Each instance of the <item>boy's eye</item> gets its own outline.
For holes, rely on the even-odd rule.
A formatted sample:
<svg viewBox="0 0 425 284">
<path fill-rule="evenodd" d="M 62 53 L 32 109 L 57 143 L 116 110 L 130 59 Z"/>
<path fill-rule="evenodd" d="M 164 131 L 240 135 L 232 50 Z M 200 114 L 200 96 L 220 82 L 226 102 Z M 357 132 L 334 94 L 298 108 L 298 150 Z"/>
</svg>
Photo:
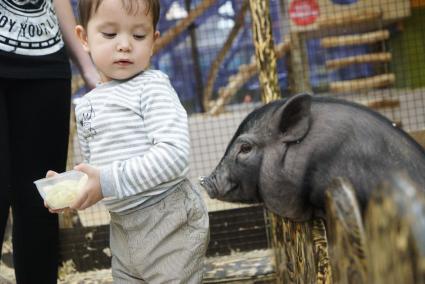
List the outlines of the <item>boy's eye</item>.
<svg viewBox="0 0 425 284">
<path fill-rule="evenodd" d="M 137 40 L 141 40 L 145 38 L 147 36 L 143 35 L 133 35 L 133 37 Z"/>
<path fill-rule="evenodd" d="M 108 33 L 102 32 L 103 37 L 107 38 L 108 39 L 114 38 L 116 34 L 117 33 Z"/>
</svg>

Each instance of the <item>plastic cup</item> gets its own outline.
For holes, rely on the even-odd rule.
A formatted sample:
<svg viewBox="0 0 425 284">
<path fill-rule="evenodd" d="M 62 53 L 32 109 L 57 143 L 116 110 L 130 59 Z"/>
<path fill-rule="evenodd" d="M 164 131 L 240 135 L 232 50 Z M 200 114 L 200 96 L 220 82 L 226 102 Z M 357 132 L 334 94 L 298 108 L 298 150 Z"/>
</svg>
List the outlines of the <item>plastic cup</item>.
<svg viewBox="0 0 425 284">
<path fill-rule="evenodd" d="M 77 196 L 80 189 L 86 184 L 88 177 L 85 173 L 78 171 L 72 170 L 58 174 L 51 177 L 41 179 L 34 181 L 34 185 L 35 184 L 40 194 L 44 200 L 51 209 L 62 209 L 70 206 L 74 201 Z"/>
</svg>

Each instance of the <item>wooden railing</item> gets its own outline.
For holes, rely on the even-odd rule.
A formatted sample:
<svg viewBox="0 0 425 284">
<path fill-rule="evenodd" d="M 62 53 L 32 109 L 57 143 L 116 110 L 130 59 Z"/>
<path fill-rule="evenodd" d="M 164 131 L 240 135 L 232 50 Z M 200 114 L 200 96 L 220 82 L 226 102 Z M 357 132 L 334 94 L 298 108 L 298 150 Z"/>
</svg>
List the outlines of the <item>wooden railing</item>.
<svg viewBox="0 0 425 284">
<path fill-rule="evenodd" d="M 410 284 L 425 283 L 425 204 L 424 185 L 415 185 L 406 175 L 394 175 L 373 191 L 367 207 L 362 214 L 349 181 L 341 178 L 336 179 L 326 192 L 326 220 L 318 219 L 304 223 L 294 223 L 272 214 L 272 227 L 273 243 L 276 259 L 276 273 L 277 283 L 336 283 L 341 284 L 348 283 L 359 284 L 363 283 L 386 284 L 397 283 Z"/>
</svg>

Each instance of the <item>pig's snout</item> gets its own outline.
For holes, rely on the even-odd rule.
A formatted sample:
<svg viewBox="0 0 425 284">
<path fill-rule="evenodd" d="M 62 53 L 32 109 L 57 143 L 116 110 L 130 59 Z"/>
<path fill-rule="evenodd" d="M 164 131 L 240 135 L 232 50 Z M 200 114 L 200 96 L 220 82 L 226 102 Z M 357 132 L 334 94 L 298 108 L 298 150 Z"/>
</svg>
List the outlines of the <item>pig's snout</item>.
<svg viewBox="0 0 425 284">
<path fill-rule="evenodd" d="M 215 198 L 218 196 L 218 192 L 217 188 L 211 178 L 212 177 L 202 176 L 200 177 L 199 178 L 199 182 L 202 187 L 206 190 L 210 198 Z"/>
</svg>

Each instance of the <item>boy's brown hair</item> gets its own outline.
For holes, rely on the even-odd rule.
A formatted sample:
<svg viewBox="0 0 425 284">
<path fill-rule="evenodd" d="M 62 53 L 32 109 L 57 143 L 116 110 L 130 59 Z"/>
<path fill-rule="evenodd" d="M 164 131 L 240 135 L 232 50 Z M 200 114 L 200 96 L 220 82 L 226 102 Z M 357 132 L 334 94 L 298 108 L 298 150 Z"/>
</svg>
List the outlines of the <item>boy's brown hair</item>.
<svg viewBox="0 0 425 284">
<path fill-rule="evenodd" d="M 160 12 L 160 5 L 159 0 L 121 0 L 123 7 L 129 14 L 132 13 L 136 14 L 139 10 L 143 8 L 141 1 L 146 5 L 146 11 L 147 15 L 151 13 L 153 20 L 153 26 L 156 31 L 156 27 L 159 20 Z M 79 0 L 78 2 L 79 20 L 79 24 L 83 26 L 87 30 L 87 25 L 90 19 L 96 12 L 103 0 Z"/>
</svg>

